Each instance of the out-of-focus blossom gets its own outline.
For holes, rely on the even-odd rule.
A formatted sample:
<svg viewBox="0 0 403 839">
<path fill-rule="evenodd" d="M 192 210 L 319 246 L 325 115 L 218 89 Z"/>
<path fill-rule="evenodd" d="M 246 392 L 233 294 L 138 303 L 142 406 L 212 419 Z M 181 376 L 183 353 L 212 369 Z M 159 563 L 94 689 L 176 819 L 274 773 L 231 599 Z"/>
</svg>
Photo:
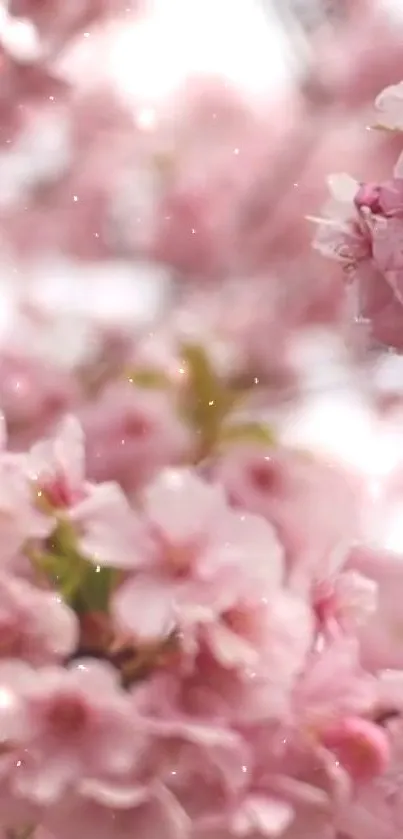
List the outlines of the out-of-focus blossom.
<svg viewBox="0 0 403 839">
<path fill-rule="evenodd" d="M 89 476 L 99 480 L 116 480 L 130 492 L 140 487 L 161 468 L 169 464 L 181 463 L 190 447 L 191 435 L 179 414 L 172 394 L 162 389 L 142 388 L 127 380 L 120 382 L 113 382 L 102 390 L 99 396 L 80 411 L 82 425 L 87 434 L 87 467 Z"/>
<path fill-rule="evenodd" d="M 254 650 L 254 643 L 260 644 L 268 636 L 263 628 L 266 621 L 282 622 L 281 606 L 274 601 L 272 608 L 268 607 L 269 600 L 276 595 L 282 576 L 282 559 L 281 550 L 270 527 L 264 520 L 241 512 L 237 513 L 228 509 L 221 489 L 205 483 L 188 471 L 165 470 L 147 489 L 144 500 L 146 518 L 148 522 L 149 543 L 137 549 L 139 571 L 117 593 L 115 603 L 116 615 L 123 627 L 139 639 L 150 640 L 167 637 L 172 631 L 183 631 L 191 643 L 195 630 L 204 626 L 212 648 L 230 666 L 242 663 L 255 667 L 260 657 Z M 292 613 L 292 604 L 284 601 L 284 620 Z M 255 614 L 259 608 L 263 615 Z"/>
<path fill-rule="evenodd" d="M 2 658 L 18 657 L 35 665 L 39 665 L 59 659 L 63 660 L 74 651 L 78 638 L 78 625 L 75 615 L 63 602 L 60 596 L 48 591 L 42 591 L 28 582 L 3 573 L 0 588 L 0 632 L 1 636 L 0 649 Z"/>
<path fill-rule="evenodd" d="M 233 503 L 265 518 L 274 526 L 285 549 L 291 575 L 295 572 L 297 579 L 306 584 L 330 575 L 339 568 L 345 558 L 348 547 L 360 534 L 360 500 L 359 486 L 354 476 L 340 470 L 337 466 L 315 459 L 308 453 L 288 450 L 275 447 L 268 449 L 258 446 L 239 445 L 222 456 L 215 468 L 215 474 L 224 485 Z"/>
<path fill-rule="evenodd" d="M 135 738 L 131 723 L 129 702 L 116 683 L 113 673 L 105 664 L 83 661 L 67 669 L 50 667 L 34 672 L 23 666 L 10 668 L 5 662 L 0 680 L 14 698 L 16 705 L 12 738 L 22 749 L 24 758 L 14 782 L 21 795 L 40 804 L 48 804 L 57 799 L 82 777 L 97 777 L 103 773 L 128 771 L 134 759 Z"/>
</svg>

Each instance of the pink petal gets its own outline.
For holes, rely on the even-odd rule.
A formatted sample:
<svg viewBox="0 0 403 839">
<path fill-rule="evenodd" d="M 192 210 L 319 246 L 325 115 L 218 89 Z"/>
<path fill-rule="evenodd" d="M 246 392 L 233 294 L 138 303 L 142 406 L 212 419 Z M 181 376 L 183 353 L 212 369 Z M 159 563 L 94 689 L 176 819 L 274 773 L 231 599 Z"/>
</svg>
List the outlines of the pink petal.
<svg viewBox="0 0 403 839">
<path fill-rule="evenodd" d="M 247 585 L 248 578 L 252 583 L 258 583 L 262 585 L 262 592 L 278 587 L 282 581 L 283 573 L 283 551 L 270 524 L 262 518 L 248 513 L 241 514 L 230 512 L 221 518 L 214 530 L 211 545 L 202 558 L 198 565 L 199 574 L 207 579 L 216 571 L 226 567 L 238 568 L 243 574 L 243 586 Z"/>
<path fill-rule="evenodd" d="M 175 601 L 175 588 L 163 579 L 155 578 L 140 574 L 122 585 L 115 595 L 113 605 L 113 612 L 118 623 L 124 631 L 130 632 L 134 637 L 143 641 L 152 641 L 165 638 L 172 632 L 175 627 L 174 611 Z"/>
<path fill-rule="evenodd" d="M 259 651 L 244 639 L 222 623 L 213 623 L 205 628 L 205 637 L 214 657 L 225 667 L 241 667 L 239 666 L 254 668 L 259 662 Z"/>
<path fill-rule="evenodd" d="M 225 499 L 222 489 L 217 486 L 211 486 L 200 479 L 197 475 L 186 469 L 165 469 L 147 489 L 144 496 L 144 501 L 148 518 L 168 541 L 174 544 L 185 542 L 203 537 L 211 522 L 219 517 L 225 508 Z"/>
<path fill-rule="evenodd" d="M 232 830 L 235 835 L 241 837 L 256 833 L 263 836 L 275 837 L 279 836 L 283 833 L 293 820 L 294 814 L 293 808 L 289 805 L 283 802 L 261 795 L 250 795 L 241 806 L 232 819 Z"/>
<path fill-rule="evenodd" d="M 69 517 L 73 523 L 77 526 L 79 534 L 79 546 L 84 555 L 97 565 L 131 569 L 141 566 L 146 561 L 146 542 L 143 529 L 135 513 L 131 509 L 124 494 L 117 484 L 111 483 L 105 483 L 92 488 L 90 495 L 83 501 L 75 506 Z"/>
<path fill-rule="evenodd" d="M 67 416 L 60 425 L 53 439 L 44 440 L 37 443 L 33 446 L 29 454 L 29 469 L 33 479 L 40 479 L 49 475 L 61 475 L 66 476 L 73 487 L 79 486 L 84 481 L 84 435 L 80 424 L 74 416 Z"/>
</svg>

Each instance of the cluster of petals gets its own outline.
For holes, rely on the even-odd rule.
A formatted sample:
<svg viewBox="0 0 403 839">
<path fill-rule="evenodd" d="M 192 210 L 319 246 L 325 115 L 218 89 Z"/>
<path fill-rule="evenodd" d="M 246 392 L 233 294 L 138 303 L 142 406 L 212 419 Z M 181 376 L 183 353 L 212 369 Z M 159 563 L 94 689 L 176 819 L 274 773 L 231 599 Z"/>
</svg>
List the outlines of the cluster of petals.
<svg viewBox="0 0 403 839">
<path fill-rule="evenodd" d="M 352 174 L 330 178 L 331 196 L 311 247 L 312 219 L 324 191 L 324 175 L 345 146 L 337 133 L 326 134 L 332 98 L 344 99 L 343 122 L 374 93 L 361 67 L 381 63 L 372 42 L 385 45 L 381 76 L 396 59 L 396 41 L 366 0 L 352 2 L 331 43 L 314 32 L 318 73 L 270 112 L 218 79 L 190 78 L 168 103 L 149 108 L 136 100 L 130 107 L 104 79 L 102 66 L 88 85 L 93 44 L 108 51 L 115 18 L 135 23 L 144 3 L 135 0 L 9 0 L 0 35 L 0 162 L 1 292 L 15 279 L 15 306 L 0 339 L 0 838 L 16 839 L 400 839 L 403 826 L 403 551 L 399 545 L 403 500 L 402 468 L 366 471 L 282 435 L 282 422 L 289 407 L 295 423 L 310 405 L 309 382 L 324 382 L 311 359 L 301 373 L 313 325 L 323 351 L 350 333 L 346 320 L 363 325 L 373 344 L 403 349 L 403 158 L 388 181 L 374 167 L 374 182 L 354 171 L 359 156 L 382 169 L 403 126 L 403 84 L 388 87 L 376 101 L 376 123 L 394 134 L 361 140 L 347 131 Z M 391 511 L 397 533 L 393 549 L 376 525 Z M 153 281 L 164 302 L 153 314 L 143 314 Z M 29 34 L 32 51 L 22 55 L 14 32 Z M 347 26 L 365 18 L 358 40 Z M 369 376 L 363 400 L 374 405 Z M 327 73 L 320 74 L 323 46 L 328 55 Z M 356 359 L 349 345 L 342 359 Z"/>
</svg>

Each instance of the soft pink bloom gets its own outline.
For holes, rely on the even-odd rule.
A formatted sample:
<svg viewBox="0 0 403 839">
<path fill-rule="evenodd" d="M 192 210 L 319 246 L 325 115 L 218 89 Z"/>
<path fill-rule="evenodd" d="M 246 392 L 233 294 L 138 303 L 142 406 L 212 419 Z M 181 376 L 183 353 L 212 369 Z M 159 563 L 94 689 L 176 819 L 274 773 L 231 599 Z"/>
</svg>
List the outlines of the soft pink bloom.
<svg viewBox="0 0 403 839">
<path fill-rule="evenodd" d="M 117 795 L 112 807 L 109 800 L 103 800 L 100 787 L 98 794 L 95 788 L 85 794 L 65 796 L 56 806 L 48 808 L 44 817 L 44 822 L 51 833 L 46 839 L 73 839 L 80 834 L 88 839 L 109 839 L 112 835 L 118 839 L 131 839 L 135 834 L 144 839 L 153 839 L 162 835 L 168 839 L 188 839 L 190 823 L 186 815 L 173 797 L 162 787 L 155 784 L 151 789 L 132 789 L 130 798 L 121 805 Z"/>
<path fill-rule="evenodd" d="M 77 786 L 82 778 L 129 771 L 133 764 L 136 737 L 128 699 L 117 683 L 116 674 L 107 664 L 83 660 L 67 668 L 48 667 L 37 671 L 24 670 L 18 662 L 5 663 L 0 669 L 0 681 L 3 687 L 4 697 L 8 696 L 8 703 L 2 705 L 2 724 L 11 719 L 13 724 L 9 729 L 9 737 L 15 746 L 21 749 L 21 760 L 14 778 L 14 790 L 25 798 L 41 804 L 48 804 L 59 799 L 73 785 Z"/>
<path fill-rule="evenodd" d="M 352 551 L 349 561 L 349 567 L 363 574 L 377 584 L 378 590 L 378 603 L 377 608 L 371 618 L 362 628 L 359 635 L 362 650 L 361 654 L 365 665 L 372 670 L 379 669 L 394 668 L 399 669 L 403 667 L 403 663 L 401 639 L 403 630 L 401 608 L 401 584 L 403 572 L 402 559 L 400 555 L 374 549 L 358 547 Z"/>
<path fill-rule="evenodd" d="M 36 439 L 49 431 L 65 412 L 75 404 L 77 397 L 77 385 L 67 373 L 35 358 L 15 353 L 2 352 L 0 359 L 0 394 L 2 409 L 6 417 L 11 446 L 19 448 L 29 445 Z"/>
<path fill-rule="evenodd" d="M 303 674 L 296 687 L 294 696 L 296 717 L 300 725 L 320 732 L 337 719 L 341 720 L 347 717 L 367 716 L 375 706 L 378 695 L 377 681 L 362 668 L 359 658 L 360 650 L 358 642 L 353 638 L 342 637 L 323 648 L 319 647 L 308 660 Z"/>
<path fill-rule="evenodd" d="M 143 508 L 148 526 L 149 543 L 138 549 L 138 571 L 117 592 L 114 605 L 115 614 L 121 626 L 139 639 L 148 640 L 167 637 L 174 629 L 184 631 L 184 643 L 191 641 L 193 632 L 199 627 L 209 625 L 234 610 L 234 626 L 237 607 L 243 603 L 263 606 L 280 587 L 282 575 L 282 552 L 271 528 L 263 519 L 229 509 L 222 488 L 204 482 L 189 470 L 164 470 L 143 495 Z M 242 657 L 242 642 L 235 633 L 231 642 L 239 644 L 238 655 Z M 227 644 L 231 636 L 228 617 Z M 222 641 L 224 645 L 225 624 L 222 626 Z M 237 656 L 234 646 L 233 655 Z"/>
<path fill-rule="evenodd" d="M 401 831 L 403 822 L 403 799 L 401 785 L 402 772 L 403 768 L 402 729 L 401 720 L 388 722 L 387 729 L 391 747 L 391 760 L 385 772 L 371 784 L 363 785 L 349 806 L 345 807 L 339 815 L 338 821 L 340 828 L 345 834 L 353 839 L 395 839 Z"/>
<path fill-rule="evenodd" d="M 334 753 L 342 765 L 354 780 L 361 782 L 366 781 L 383 773 L 388 765 L 390 757 L 390 748 L 387 734 L 376 724 L 358 717 L 346 717 L 341 721 L 329 726 L 322 734 L 322 742 L 325 747 Z"/>
<path fill-rule="evenodd" d="M 84 438 L 83 432 L 79 423 L 74 417 L 68 416 L 60 425 L 53 438 L 42 440 L 32 446 L 28 456 L 27 471 L 37 490 L 38 494 L 53 510 L 68 510 L 84 499 L 88 495 L 87 485 L 85 481 L 85 461 Z"/>
<path fill-rule="evenodd" d="M 221 616 L 205 626 L 202 635 L 215 658 L 225 667 L 243 668 L 253 676 L 261 675 L 268 680 L 272 680 L 272 695 L 284 693 L 285 697 L 295 678 L 301 671 L 313 640 L 313 617 L 306 602 L 286 590 L 279 590 L 271 597 L 259 599 L 255 597 L 249 600 L 240 596 L 238 602 Z"/>
<path fill-rule="evenodd" d="M 295 729 L 305 736 L 313 749 L 325 750 L 333 755 L 340 763 L 352 783 L 361 783 L 384 772 L 389 760 L 390 754 L 388 736 L 376 723 L 378 692 L 376 680 L 367 674 L 360 665 L 358 644 L 353 640 L 340 638 L 313 653 L 294 693 Z"/>
<path fill-rule="evenodd" d="M 343 562 L 348 548 L 359 535 L 360 521 L 360 496 L 355 478 L 335 465 L 329 464 L 306 453 L 274 447 L 270 449 L 256 446 L 239 446 L 231 448 L 218 462 L 213 474 L 222 482 L 234 504 L 264 517 L 273 525 L 284 548 L 292 578 L 299 584 L 309 585 L 314 581 L 328 578 Z"/>
<path fill-rule="evenodd" d="M 315 245 L 323 254 L 339 261 L 347 272 L 347 276 L 355 289 L 355 316 L 368 322 L 370 333 L 375 340 L 398 347 L 401 342 L 400 336 L 402 320 L 401 310 L 403 295 L 402 240 L 402 194 L 401 159 L 399 159 L 393 180 L 378 184 L 364 183 L 360 186 L 346 176 L 339 176 L 331 181 L 333 200 L 325 210 L 325 219 L 320 225 Z"/>
<path fill-rule="evenodd" d="M 76 616 L 62 600 L 58 594 L 37 588 L 30 583 L 21 579 L 14 578 L 3 573 L 0 580 L 0 654 L 2 658 L 18 657 L 37 666 L 59 659 L 63 659 L 74 652 L 78 639 L 78 622 Z"/>
<path fill-rule="evenodd" d="M 84 437 L 80 424 L 74 417 L 65 417 L 54 437 L 40 442 L 33 446 L 26 459 L 26 470 L 34 486 L 39 502 L 44 501 L 50 508 L 47 512 L 61 520 L 70 523 L 80 551 L 95 564 L 122 567 L 131 567 L 133 563 L 131 557 L 134 541 L 138 531 L 137 519 L 121 489 L 114 483 L 92 484 L 85 480 L 85 460 Z"/>
<path fill-rule="evenodd" d="M 398 217 L 402 217 L 403 211 L 403 178 L 397 177 L 380 184 L 362 184 L 359 189 L 355 197 L 355 204 L 359 210 L 367 208 L 374 214 L 393 218 Z"/>
<path fill-rule="evenodd" d="M 76 533 L 78 546 L 83 555 L 97 566 L 107 566 L 125 569 L 136 568 L 138 563 L 137 554 L 137 546 L 144 541 L 144 529 L 136 514 L 132 510 L 124 494 L 118 485 L 112 482 L 93 486 L 93 490 L 78 504 L 69 511 L 69 520 Z"/>
<path fill-rule="evenodd" d="M 81 411 L 80 415 L 87 441 L 88 476 L 97 480 L 116 480 L 130 492 L 140 487 L 163 466 L 181 462 L 189 449 L 190 435 L 179 415 L 172 395 L 163 390 L 139 388 L 133 383 L 123 381 L 114 383 L 104 389 L 99 397 Z"/>
<path fill-rule="evenodd" d="M 0 457 L 0 531 L 1 547 L 0 554 L 4 560 L 14 559 L 25 543 L 30 540 L 43 539 L 49 536 L 53 526 L 52 521 L 35 506 L 35 497 L 20 460 L 4 453 Z"/>
<path fill-rule="evenodd" d="M 354 632 L 362 626 L 368 624 L 377 608 L 377 599 L 378 587 L 375 581 L 370 579 L 355 571 L 351 570 L 337 574 L 334 578 L 321 581 L 315 585 L 313 595 L 313 605 L 321 628 L 331 628 L 335 623 L 347 632 Z"/>
</svg>

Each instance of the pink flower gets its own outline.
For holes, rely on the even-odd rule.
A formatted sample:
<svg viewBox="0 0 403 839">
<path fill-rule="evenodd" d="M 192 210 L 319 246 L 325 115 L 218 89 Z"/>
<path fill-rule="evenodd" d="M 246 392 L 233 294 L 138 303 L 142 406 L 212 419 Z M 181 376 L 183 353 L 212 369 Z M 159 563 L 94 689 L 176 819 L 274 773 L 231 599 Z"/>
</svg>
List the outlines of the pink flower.
<svg viewBox="0 0 403 839">
<path fill-rule="evenodd" d="M 44 818 L 44 823 L 51 832 L 51 836 L 60 839 L 71 839 L 75 836 L 84 836 L 88 839 L 110 839 L 111 835 L 117 839 L 129 839 L 135 835 L 145 839 L 154 839 L 159 836 L 163 836 L 167 839 L 188 839 L 190 823 L 182 809 L 166 790 L 156 784 L 149 789 L 133 789 L 130 797 L 122 805 L 117 794 L 112 807 L 109 799 L 103 797 L 101 784 L 97 790 L 95 784 L 78 795 L 65 796 L 56 806 L 47 809 Z"/>
<path fill-rule="evenodd" d="M 401 605 L 401 587 L 403 576 L 402 556 L 384 551 L 362 547 L 357 547 L 351 554 L 349 561 L 349 567 L 357 571 L 376 583 L 378 588 L 378 598 L 377 607 L 369 622 L 364 624 L 359 633 L 359 637 L 362 650 L 361 654 L 365 666 L 372 670 L 391 668 L 399 669 L 403 667 L 403 660 L 401 640 L 403 628 Z"/>
<path fill-rule="evenodd" d="M 38 496 L 44 500 L 52 509 L 59 510 L 69 509 L 84 499 L 88 492 L 85 480 L 85 465 L 84 436 L 79 423 L 74 417 L 68 416 L 60 425 L 54 437 L 34 444 L 29 452 L 27 466 L 28 473 L 38 489 Z"/>
<path fill-rule="evenodd" d="M 270 597 L 279 587 L 282 575 L 282 554 L 271 528 L 263 519 L 229 510 L 221 487 L 208 485 L 189 470 L 164 470 L 144 493 L 144 510 L 147 520 L 150 541 L 139 554 L 138 571 L 117 592 L 114 605 L 115 615 L 120 625 L 139 639 L 148 640 L 167 637 L 173 630 L 183 630 L 185 640 L 191 641 L 194 630 L 199 626 L 209 624 L 232 609 L 244 598 L 255 603 L 261 598 Z"/>
<path fill-rule="evenodd" d="M 13 352 L 0 355 L 0 395 L 2 408 L 5 414 L 12 448 L 21 448 L 31 444 L 34 440 L 46 433 L 77 400 L 77 386 L 65 372 L 37 359 Z"/>
<path fill-rule="evenodd" d="M 403 212 L 403 179 L 400 177 L 395 177 L 389 181 L 379 184 L 365 184 L 361 185 L 355 197 L 354 201 L 356 206 L 359 211 L 368 208 L 372 214 L 393 218 L 402 216 Z"/>
<path fill-rule="evenodd" d="M 35 501 L 30 484 L 24 472 L 23 466 L 20 460 L 6 454 L 0 454 L 0 533 L 1 545 L 0 554 L 4 560 L 14 559 L 25 543 L 31 539 L 44 539 L 49 535 L 52 529 L 52 521 L 35 507 Z"/>
<path fill-rule="evenodd" d="M 259 675 L 272 682 L 272 696 L 284 694 L 284 702 L 296 677 L 302 670 L 305 660 L 313 641 L 313 618 L 308 604 L 302 599 L 286 590 L 279 590 L 271 597 L 259 599 L 244 599 L 240 596 L 238 602 L 221 616 L 205 626 L 202 635 L 216 660 L 226 667 L 242 668 L 255 677 Z"/>
<path fill-rule="evenodd" d="M 359 657 L 360 653 L 359 643 L 353 638 L 341 637 L 341 638 L 314 652 L 309 660 L 296 688 L 294 697 L 296 714 L 300 724 L 303 719 L 304 724 L 310 728 L 326 726 L 336 719 L 368 715 L 375 706 L 378 694 L 376 680 L 362 668 Z"/>
<path fill-rule="evenodd" d="M 356 289 L 356 316 L 368 321 L 371 333 L 376 340 L 399 347 L 402 317 L 401 310 L 403 297 L 402 240 L 402 196 L 401 159 L 398 160 L 392 180 L 378 185 L 369 183 L 360 186 L 347 176 L 339 176 L 332 179 L 330 184 L 333 194 L 333 199 L 325 210 L 325 218 L 319 227 L 315 245 L 323 254 L 339 261 L 348 272 L 348 276 Z"/>
<path fill-rule="evenodd" d="M 0 654 L 2 658 L 18 657 L 36 666 L 50 662 L 55 659 L 63 659 L 74 651 L 78 640 L 78 623 L 75 615 L 63 602 L 57 594 L 36 588 L 28 582 L 14 578 L 3 573 L 0 580 Z"/>
<path fill-rule="evenodd" d="M 79 550 L 95 564 L 122 567 L 132 567 L 132 555 L 134 543 L 139 527 L 136 515 L 131 509 L 123 492 L 116 484 L 110 483 L 99 485 L 92 484 L 85 480 L 85 463 L 84 436 L 79 422 L 73 417 L 66 417 L 53 438 L 36 443 L 27 456 L 26 469 L 36 488 L 39 501 L 44 500 L 50 507 L 49 514 L 72 526 L 72 535 L 76 537 Z"/>
<path fill-rule="evenodd" d="M 79 784 L 82 778 L 129 771 L 133 764 L 135 751 L 135 735 L 128 698 L 118 686 L 115 673 L 109 666 L 93 661 L 84 660 L 67 668 L 47 667 L 35 672 L 17 665 L 12 668 L 7 663 L 0 668 L 0 681 L 14 709 L 13 717 L 8 710 L 8 718 L 13 720 L 10 736 L 16 747 L 21 748 L 21 760 L 14 778 L 14 788 L 19 795 L 41 804 L 49 804 L 57 800 L 69 789 Z"/>
<path fill-rule="evenodd" d="M 390 740 L 391 752 L 391 759 L 387 768 L 382 775 L 370 784 L 363 785 L 349 805 L 339 814 L 338 821 L 341 830 L 354 839 L 361 839 L 365 836 L 369 839 L 393 839 L 400 833 L 403 821 L 403 800 L 401 782 L 403 765 L 402 732 L 401 720 L 391 721 L 387 726 L 387 732 Z"/>
<path fill-rule="evenodd" d="M 178 415 L 172 396 L 164 391 L 139 388 L 128 382 L 117 382 L 104 389 L 99 398 L 81 412 L 81 418 L 87 441 L 88 475 L 98 480 L 116 480 L 129 492 L 134 491 L 152 477 L 161 467 L 181 461 L 189 449 L 190 435 Z"/>
<path fill-rule="evenodd" d="M 344 631 L 354 633 L 362 626 L 367 624 L 376 611 L 377 605 L 378 586 L 374 581 L 355 571 L 351 570 L 337 575 L 332 579 L 323 580 L 315 585 L 313 593 L 313 604 L 318 620 L 319 626 L 323 629 L 331 629 L 336 624 L 341 627 Z"/>
<path fill-rule="evenodd" d="M 390 748 L 387 734 L 376 724 L 358 717 L 346 718 L 330 726 L 322 733 L 322 742 L 325 747 L 334 753 L 346 770 L 354 780 L 362 783 L 384 773 L 388 765 L 390 757 Z"/>
<path fill-rule="evenodd" d="M 265 449 L 255 446 L 237 446 L 221 458 L 216 465 L 214 474 L 224 485 L 233 503 L 256 514 L 263 516 L 273 525 L 284 548 L 292 578 L 305 587 L 315 580 L 326 578 L 336 570 L 343 561 L 347 548 L 359 534 L 360 510 L 360 498 L 354 478 L 339 469 L 302 452 L 290 451 L 280 448 Z"/>
</svg>

